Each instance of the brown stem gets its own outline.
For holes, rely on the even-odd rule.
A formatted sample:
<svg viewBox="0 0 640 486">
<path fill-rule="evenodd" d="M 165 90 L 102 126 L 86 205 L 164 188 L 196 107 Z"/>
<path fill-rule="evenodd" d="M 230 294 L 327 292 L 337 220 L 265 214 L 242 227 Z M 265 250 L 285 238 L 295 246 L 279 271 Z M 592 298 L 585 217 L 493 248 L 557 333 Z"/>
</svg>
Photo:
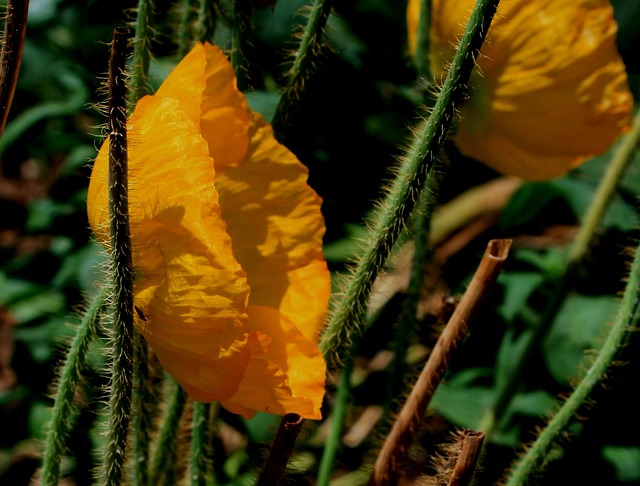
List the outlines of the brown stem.
<svg viewBox="0 0 640 486">
<path fill-rule="evenodd" d="M 431 354 L 383 446 L 375 464 L 372 485 L 393 485 L 397 478 L 397 459 L 406 451 L 436 389 L 443 377 L 457 349 L 463 340 L 482 303 L 489 293 L 501 270 L 511 245 L 511 240 L 491 240 L 476 272 L 470 284 L 436 344 Z"/>
<path fill-rule="evenodd" d="M 266 464 L 255 486 L 272 486 L 279 485 L 284 475 L 285 470 L 294 447 L 297 436 L 303 424 L 303 418 L 296 414 L 291 413 L 283 416 Z"/>
<path fill-rule="evenodd" d="M 0 138 L 4 130 L 13 98 L 16 86 L 21 63 L 27 24 L 27 17 L 29 2 L 28 0 L 8 0 L 3 39 L 0 54 Z"/>
<path fill-rule="evenodd" d="M 482 446 L 485 436 L 484 432 L 466 431 L 462 435 L 462 439 L 461 449 L 452 474 L 447 486 L 466 486 L 470 483 Z"/>
</svg>

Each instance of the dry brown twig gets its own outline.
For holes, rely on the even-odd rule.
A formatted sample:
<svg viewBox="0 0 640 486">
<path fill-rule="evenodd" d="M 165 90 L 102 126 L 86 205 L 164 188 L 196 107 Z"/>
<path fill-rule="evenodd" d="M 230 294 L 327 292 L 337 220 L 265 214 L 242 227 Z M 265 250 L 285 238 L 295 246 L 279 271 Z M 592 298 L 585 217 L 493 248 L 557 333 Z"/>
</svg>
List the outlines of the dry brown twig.
<svg viewBox="0 0 640 486">
<path fill-rule="evenodd" d="M 414 433 L 422 420 L 432 397 L 457 349 L 465 337 L 473 320 L 496 280 L 508 255 L 512 240 L 490 240 L 482 260 L 470 284 L 435 346 L 382 448 L 375 464 L 371 484 L 380 486 L 394 484 L 398 475 L 397 467 L 399 458 L 404 454 L 412 442 Z"/>
</svg>

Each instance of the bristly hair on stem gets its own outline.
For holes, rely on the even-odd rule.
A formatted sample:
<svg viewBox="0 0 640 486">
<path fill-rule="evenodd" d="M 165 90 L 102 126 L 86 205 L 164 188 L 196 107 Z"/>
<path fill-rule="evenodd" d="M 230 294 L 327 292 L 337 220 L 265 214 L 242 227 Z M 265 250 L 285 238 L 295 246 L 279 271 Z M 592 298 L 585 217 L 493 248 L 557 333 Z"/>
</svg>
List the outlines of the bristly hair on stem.
<svg viewBox="0 0 640 486">
<path fill-rule="evenodd" d="M 5 22 L 0 54 L 0 137 L 2 137 L 14 95 L 21 64 L 26 32 L 29 0 L 9 0 L 6 7 Z"/>
<path fill-rule="evenodd" d="M 466 85 L 498 4 L 498 0 L 478 0 L 452 62 L 444 84 L 439 94 L 429 119 L 421 124 L 397 172 L 396 176 L 370 230 L 365 252 L 346 283 L 342 294 L 334 305 L 327 327 L 320 340 L 320 348 L 326 358 L 330 369 L 337 367 L 342 359 L 352 353 L 361 333 L 365 310 L 373 283 L 384 265 L 413 208 L 428 175 L 446 138 L 447 131 L 453 119 L 456 107 L 466 92 Z"/>
<path fill-rule="evenodd" d="M 288 74 L 288 81 L 274 114 L 272 124 L 276 138 L 286 145 L 286 137 L 295 117 L 306 84 L 312 77 L 314 69 L 323 50 L 323 35 L 333 4 L 332 0 L 315 0 L 309 13 L 308 19 L 300 39 L 300 44 L 295 52 L 292 66 Z"/>
<path fill-rule="evenodd" d="M 133 33 L 130 29 L 116 28 L 114 32 L 109 68 L 109 117 L 108 121 L 109 141 L 109 161 L 108 190 L 110 225 L 110 262 L 114 285 L 113 306 L 113 336 L 111 353 L 112 373 L 107 428 L 106 448 L 101 476 L 102 483 L 111 486 L 121 485 L 124 468 L 131 411 L 133 359 L 133 270 L 128 205 L 128 158 L 126 125 L 127 119 L 127 95 L 125 67 L 128 50 L 128 43 Z"/>
</svg>

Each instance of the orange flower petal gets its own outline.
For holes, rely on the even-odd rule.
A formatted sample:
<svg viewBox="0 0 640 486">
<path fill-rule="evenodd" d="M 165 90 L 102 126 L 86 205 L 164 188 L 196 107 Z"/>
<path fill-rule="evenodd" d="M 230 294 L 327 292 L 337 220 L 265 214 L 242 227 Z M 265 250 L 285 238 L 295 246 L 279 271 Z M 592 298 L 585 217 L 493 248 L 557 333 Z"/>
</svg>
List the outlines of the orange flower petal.
<svg viewBox="0 0 640 486">
<path fill-rule="evenodd" d="M 275 413 L 296 413 L 309 418 L 320 418 L 320 407 L 324 393 L 325 363 L 317 347 L 318 336 L 326 315 L 330 288 L 329 273 L 322 252 L 323 220 L 320 210 L 321 200 L 307 184 L 307 169 L 284 147 L 275 140 L 271 128 L 261 116 L 250 112 L 244 96 L 236 90 L 234 74 L 225 56 L 214 46 L 198 44 L 170 75 L 155 96 L 141 99 L 132 118 L 130 153 L 131 215 L 135 269 L 141 274 L 135 288 L 135 300 L 148 319 L 137 323 L 164 365 L 194 399 L 204 401 L 219 399 L 226 408 L 249 417 L 257 410 Z M 100 228 L 106 223 L 106 143 L 93 169 L 88 209 L 98 238 L 107 241 L 109 232 Z"/>
<path fill-rule="evenodd" d="M 314 341 L 307 338 L 289 321 L 280 313 L 273 309 L 260 306 L 249 306 L 249 315 L 254 331 L 250 337 L 251 359 L 244 378 L 237 393 L 228 400 L 222 401 L 222 405 L 229 410 L 249 418 L 257 411 L 279 414 L 296 413 L 305 418 L 321 419 L 320 409 L 324 394 L 325 370 L 325 362 Z"/>
<path fill-rule="evenodd" d="M 320 208 L 321 200 L 306 183 L 308 171 L 291 152 L 275 140 L 271 127 L 260 115 L 253 113 L 250 132 L 251 142 L 245 162 L 237 167 L 219 168 L 216 161 L 216 181 L 224 218 L 233 241 L 235 254 L 247 273 L 251 289 L 250 304 L 278 309 L 309 338 L 316 338 L 324 322 L 330 290 L 330 277 L 322 251 L 322 239 L 325 228 Z"/>
<path fill-rule="evenodd" d="M 472 75 L 470 99 L 462 109 L 462 120 L 456 138 L 457 145 L 464 154 L 473 157 L 502 172 L 534 180 L 547 179 L 561 175 L 590 157 L 608 149 L 618 136 L 629 128 L 633 99 L 628 87 L 625 68 L 615 46 L 616 25 L 609 0 L 547 0 L 536 2 L 521 0 L 506 0 L 500 3 L 478 64 L 480 74 Z M 453 53 L 452 43 L 460 36 L 475 2 L 471 0 L 452 2 L 434 0 L 432 22 L 432 63 L 435 69 L 442 69 Z M 418 27 L 413 10 L 419 7 L 419 0 L 411 0 L 408 12 L 409 29 Z"/>
<path fill-rule="evenodd" d="M 205 401 L 228 398 L 236 392 L 250 357 L 246 344 L 248 333 L 246 308 L 249 290 L 244 272 L 233 255 L 230 240 L 221 217 L 217 194 L 213 184 L 214 168 L 206 143 L 180 102 L 172 98 L 146 97 L 140 100 L 130 121 L 129 138 L 130 217 L 134 266 L 137 276 L 134 291 L 135 303 L 145 314 L 147 321 L 136 319 L 136 324 L 157 355 L 164 368 L 171 373 L 194 399 Z M 107 143 L 105 143 L 94 165 L 88 198 L 89 218 L 94 231 L 105 244 L 104 233 L 98 230 L 106 223 L 107 191 Z"/>
</svg>

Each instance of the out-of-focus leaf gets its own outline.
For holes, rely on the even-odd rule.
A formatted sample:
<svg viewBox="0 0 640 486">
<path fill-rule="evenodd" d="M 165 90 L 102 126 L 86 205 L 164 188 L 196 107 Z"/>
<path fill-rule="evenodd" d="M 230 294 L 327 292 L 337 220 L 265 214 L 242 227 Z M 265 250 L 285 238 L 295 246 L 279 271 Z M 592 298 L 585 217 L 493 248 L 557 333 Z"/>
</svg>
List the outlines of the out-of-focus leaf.
<svg viewBox="0 0 640 486">
<path fill-rule="evenodd" d="M 28 421 L 28 426 L 31 437 L 41 440 L 45 439 L 48 432 L 48 428 L 47 425 L 51 419 L 52 409 L 50 405 L 40 400 L 36 400 L 30 407 Z"/>
<path fill-rule="evenodd" d="M 66 299 L 63 293 L 50 289 L 41 288 L 39 292 L 13 303 L 9 308 L 10 311 L 17 324 L 23 324 L 38 318 L 54 315 L 58 315 L 64 312 L 66 308 Z"/>
<path fill-rule="evenodd" d="M 622 482 L 640 482 L 640 447 L 609 445 L 602 447 L 601 452 L 602 456 L 615 468 L 617 479 Z"/>
<path fill-rule="evenodd" d="M 548 182 L 542 182 L 536 183 L 530 182 L 522 185 L 513 195 L 503 210 L 500 217 L 500 224 L 503 229 L 515 228 L 528 222 L 535 217 L 538 213 L 555 199 L 562 196 L 561 192 Z"/>
<path fill-rule="evenodd" d="M 74 332 L 63 318 L 54 318 L 42 324 L 30 327 L 16 327 L 14 330 L 14 335 L 16 339 L 24 343 L 29 350 L 32 357 L 36 362 L 45 363 L 53 357 L 56 346 L 60 341 L 63 336 L 67 337 L 71 337 Z"/>
<path fill-rule="evenodd" d="M 330 262 L 345 262 L 353 260 L 362 250 L 362 242 L 366 235 L 366 227 L 354 224 L 346 224 L 345 229 L 348 236 L 339 240 L 329 243 L 324 246 L 324 255 L 326 260 Z"/>
<path fill-rule="evenodd" d="M 263 115 L 263 116 L 267 121 L 271 121 L 275 112 L 277 106 L 280 99 L 280 93 L 261 90 L 245 93 L 248 103 L 251 109 Z"/>
<path fill-rule="evenodd" d="M 550 372 L 559 383 L 568 383 L 583 371 L 581 365 L 584 361 L 584 354 L 586 350 L 596 348 L 598 344 L 598 339 L 602 337 L 602 332 L 606 325 L 611 322 L 617 308 L 617 299 L 613 296 L 594 296 L 570 295 L 565 301 L 543 345 L 543 353 Z"/>
<path fill-rule="evenodd" d="M 527 305 L 527 301 L 529 297 L 543 282 L 544 278 L 540 273 L 530 272 L 507 272 L 500 275 L 499 282 L 504 286 L 504 295 L 502 304 L 499 309 L 500 313 L 506 321 L 511 322 L 522 309 Z"/>
<path fill-rule="evenodd" d="M 574 178 L 565 177 L 550 182 L 549 184 L 564 195 L 565 200 L 570 204 L 575 214 L 579 219 L 583 218 L 593 198 L 596 188 L 595 186 L 585 181 Z M 640 221 L 636 212 L 632 207 L 621 198 L 619 194 L 615 194 L 601 221 L 602 228 L 615 228 L 624 232 L 628 232 L 638 227 Z"/>
<path fill-rule="evenodd" d="M 270 414 L 258 412 L 252 419 L 244 421 L 247 428 L 247 430 L 252 441 L 258 443 L 265 443 L 273 439 L 275 429 L 276 431 L 280 421 L 280 417 Z"/>
</svg>

